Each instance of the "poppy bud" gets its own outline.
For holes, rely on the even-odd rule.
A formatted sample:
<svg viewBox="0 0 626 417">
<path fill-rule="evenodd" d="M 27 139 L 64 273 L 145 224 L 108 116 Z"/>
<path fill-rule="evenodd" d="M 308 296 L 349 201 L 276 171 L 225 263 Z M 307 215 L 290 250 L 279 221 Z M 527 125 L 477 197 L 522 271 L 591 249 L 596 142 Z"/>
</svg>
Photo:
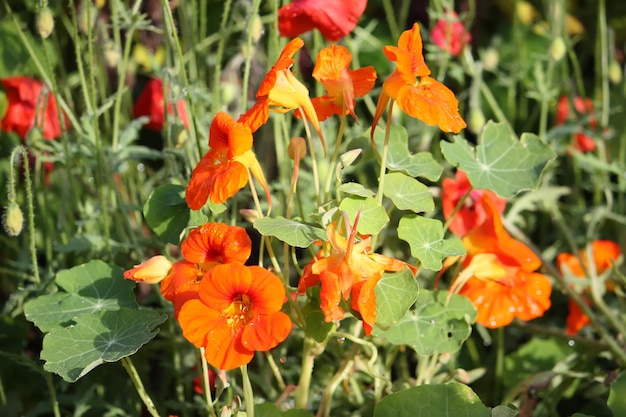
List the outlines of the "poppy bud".
<svg viewBox="0 0 626 417">
<path fill-rule="evenodd" d="M 619 64 L 616 60 L 612 60 L 609 66 L 609 79 L 613 84 L 617 84 L 621 82 L 623 74 L 623 71 Z"/>
<path fill-rule="evenodd" d="M 173 263 L 168 260 L 168 259 L 161 255 L 153 257 L 129 270 L 125 271 L 123 275 L 125 279 L 152 284 L 158 283 L 168 275 Z"/>
<path fill-rule="evenodd" d="M 295 160 L 297 152 L 299 160 L 303 160 L 307 153 L 307 148 L 305 139 L 301 137 L 295 137 L 291 139 L 291 140 L 288 146 L 288 155 L 290 159 Z"/>
<path fill-rule="evenodd" d="M 175 149 L 182 149 L 186 143 L 189 137 L 188 132 L 183 125 L 177 122 L 174 125 L 172 129 L 172 137 L 174 141 L 174 145 Z"/>
<path fill-rule="evenodd" d="M 483 68 L 488 71 L 494 71 L 497 67 L 499 63 L 499 53 L 494 47 L 490 47 L 484 52 L 482 60 L 483 64 Z"/>
<path fill-rule="evenodd" d="M 563 39 L 561 36 L 557 36 L 552 42 L 549 48 L 549 53 L 551 58 L 555 61 L 560 61 L 564 56 L 567 51 L 567 48 Z"/>
<path fill-rule="evenodd" d="M 85 34 L 92 30 L 95 24 L 97 17 L 98 9 L 94 8 L 91 10 L 87 10 L 92 6 L 87 2 L 83 2 L 83 6 L 77 16 L 77 25 L 79 30 Z"/>
<path fill-rule="evenodd" d="M 468 121 L 468 126 L 469 130 L 475 134 L 479 134 L 485 124 L 486 120 L 484 115 L 482 111 L 478 109 L 472 109 L 469 116 Z"/>
<path fill-rule="evenodd" d="M 3 226 L 6 232 L 10 236 L 18 236 L 23 228 L 24 223 L 24 219 L 23 214 L 18 204 L 14 202 L 10 202 L 6 208 L 3 218 Z"/>
<path fill-rule="evenodd" d="M 264 29 L 263 24 L 259 15 L 255 14 L 252 18 L 252 23 L 251 27 L 252 39 L 254 43 L 257 43 L 260 39 L 261 37 L 264 33 Z"/>
<path fill-rule="evenodd" d="M 52 32 L 54 28 L 54 21 L 53 16 L 51 11 L 48 7 L 44 7 L 40 9 L 40 10 L 36 18 L 36 25 L 37 31 L 42 38 L 46 40 Z"/>
<path fill-rule="evenodd" d="M 111 41 L 107 41 L 103 47 L 103 51 L 104 61 L 107 67 L 112 68 L 116 67 L 120 59 L 120 51 L 116 48 L 115 43 Z"/>
</svg>

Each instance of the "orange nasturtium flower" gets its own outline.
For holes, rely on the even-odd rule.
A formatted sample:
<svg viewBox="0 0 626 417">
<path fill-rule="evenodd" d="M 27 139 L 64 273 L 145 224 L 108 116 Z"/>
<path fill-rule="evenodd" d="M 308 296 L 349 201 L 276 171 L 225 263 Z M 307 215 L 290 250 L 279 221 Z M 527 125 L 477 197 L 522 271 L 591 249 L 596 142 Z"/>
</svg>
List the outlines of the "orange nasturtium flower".
<svg viewBox="0 0 626 417">
<path fill-rule="evenodd" d="M 132 280 L 136 282 L 141 282 L 149 284 L 153 284 L 161 282 L 169 273 L 172 267 L 172 262 L 168 260 L 165 256 L 157 255 L 138 265 L 129 270 L 125 271 L 123 275 L 125 279 Z"/>
<path fill-rule="evenodd" d="M 443 84 L 429 76 L 431 72 L 424 60 L 422 52 L 422 41 L 418 25 L 416 22 L 412 29 L 403 32 L 398 41 L 398 46 L 386 46 L 383 51 L 389 60 L 397 63 L 397 68 L 383 84 L 377 105 L 371 129 L 371 137 L 373 137 L 376 126 L 389 101 L 394 100 L 403 111 L 409 115 L 431 125 L 438 125 L 442 131 L 457 133 L 467 125 L 459 113 L 457 100 L 453 92 Z"/>
<path fill-rule="evenodd" d="M 177 261 L 166 278 L 161 283 L 161 291 L 164 297 L 174 304 L 174 312 L 177 317 L 183 304 L 189 300 L 197 298 L 199 284 L 207 272 L 217 265 L 225 263 L 245 263 L 250 255 L 252 246 L 251 241 L 244 228 L 220 223 L 207 223 L 199 227 L 192 229 L 187 237 L 181 244 L 181 252 L 184 259 Z"/>
<path fill-rule="evenodd" d="M 292 328 L 291 320 L 286 314 L 280 311 L 285 299 L 285 291 L 282 281 L 272 273 L 258 266 L 247 266 L 236 263 L 217 265 L 206 274 L 199 286 L 199 298 L 186 302 L 182 307 L 178 319 L 185 337 L 197 347 L 204 347 L 207 361 L 218 369 L 229 370 L 251 362 L 255 351 L 267 351 L 285 340 Z"/>
<path fill-rule="evenodd" d="M 312 75 L 317 81 L 322 83 L 327 92 L 325 96 L 313 98 L 312 102 L 319 120 L 323 121 L 332 115 L 346 113 L 357 119 L 354 109 L 355 98 L 364 96 L 374 87 L 376 76 L 375 69 L 371 66 L 349 71 L 352 55 L 344 46 L 332 45 L 323 49 L 319 53 Z"/>
<path fill-rule="evenodd" d="M 245 120 L 249 118 L 258 119 L 267 118 L 268 111 L 272 111 L 280 113 L 285 113 L 292 110 L 301 109 L 307 119 L 311 122 L 319 136 L 325 149 L 325 143 L 316 113 L 310 98 L 308 89 L 298 80 L 290 69 L 295 61 L 293 56 L 305 43 L 299 38 L 293 38 L 285 47 L 277 60 L 276 64 L 269 70 L 256 93 L 257 102 L 248 112 L 248 117 L 241 116 Z"/>
<path fill-rule="evenodd" d="M 189 207 L 193 210 L 198 210 L 202 208 L 209 198 L 212 203 L 222 203 L 234 195 L 248 183 L 249 171 L 256 178 L 263 187 L 269 200 L 271 201 L 268 186 L 258 161 L 252 149 L 253 139 L 253 134 L 261 125 L 258 118 L 251 116 L 249 111 L 236 121 L 225 112 L 218 112 L 210 125 L 209 142 L 210 149 L 203 157 L 193 171 L 186 192 L 186 200 Z"/>
<path fill-rule="evenodd" d="M 467 233 L 463 239 L 467 252 L 463 265 L 463 269 L 453 284 L 451 291 L 461 287 L 459 293 L 469 298 L 477 309 L 477 322 L 489 328 L 497 328 L 510 324 L 514 317 L 526 321 L 542 316 L 550 306 L 551 283 L 545 275 L 535 272 L 541 265 L 541 261 L 525 244 L 512 238 L 503 228 L 502 221 L 495 205 L 488 196 L 484 195 L 481 198 L 487 217 L 483 223 Z"/>
<path fill-rule="evenodd" d="M 591 243 L 591 250 L 593 265 L 596 271 L 596 275 L 600 275 L 607 271 L 617 261 L 621 254 L 620 248 L 618 244 L 612 241 L 604 240 L 597 240 Z M 590 261 L 586 249 L 579 250 L 579 256 L 569 253 L 562 253 L 557 256 L 557 264 L 559 271 L 563 274 L 566 267 L 574 276 L 584 278 L 592 265 Z M 575 335 L 585 326 L 590 322 L 589 318 L 583 313 L 580 307 L 577 303 L 570 299 L 569 302 L 569 311 L 566 324 L 566 334 Z M 612 283 L 606 280 L 606 285 L 608 289 L 612 289 Z M 590 304 L 589 300 L 585 299 L 586 303 Z"/>
<path fill-rule="evenodd" d="M 497 209 L 498 213 L 502 213 L 508 200 L 498 197 L 493 191 L 473 189 L 463 205 L 455 214 L 449 224 L 449 229 L 455 234 L 462 237 L 475 227 L 481 224 L 487 218 L 486 213 L 481 203 L 481 196 L 487 194 Z M 448 220 L 461 199 L 470 189 L 471 185 L 466 173 L 460 169 L 455 172 L 455 178 L 445 178 L 442 182 L 442 206 L 444 217 Z"/>
<path fill-rule="evenodd" d="M 321 283 L 321 306 L 326 322 L 344 319 L 344 310 L 340 305 L 341 301 L 351 297 L 351 308 L 360 314 L 363 321 L 366 334 L 370 335 L 376 318 L 376 305 L 375 286 L 382 277 L 384 272 L 395 272 L 400 271 L 407 267 L 411 269 L 414 275 L 417 271 L 416 268 L 404 262 L 391 257 L 371 252 L 371 236 L 356 242 L 356 230 L 359 217 L 358 215 L 352 228 L 347 218 L 344 219 L 345 227 L 345 237 L 340 232 L 341 227 L 331 223 L 327 228 L 327 234 L 331 248 L 329 256 L 325 257 L 319 256 L 311 261 L 305 268 L 298 287 L 298 292 L 303 295 L 308 288 Z"/>
</svg>

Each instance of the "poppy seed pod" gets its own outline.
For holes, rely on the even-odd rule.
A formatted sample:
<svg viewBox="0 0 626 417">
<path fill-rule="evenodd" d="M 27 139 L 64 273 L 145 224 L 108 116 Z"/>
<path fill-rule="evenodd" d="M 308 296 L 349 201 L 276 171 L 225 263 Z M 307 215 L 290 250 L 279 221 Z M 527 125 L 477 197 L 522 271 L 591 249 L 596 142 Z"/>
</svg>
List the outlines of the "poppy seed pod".
<svg viewBox="0 0 626 417">
<path fill-rule="evenodd" d="M 48 7 L 44 7 L 40 9 L 40 10 L 36 18 L 36 29 L 40 36 L 44 39 L 48 38 L 54 29 L 54 19 L 51 11 Z"/>
<path fill-rule="evenodd" d="M 23 227 L 24 223 L 24 219 L 22 211 L 17 203 L 11 201 L 6 208 L 3 218 L 3 226 L 7 234 L 14 237 L 19 235 Z"/>
</svg>

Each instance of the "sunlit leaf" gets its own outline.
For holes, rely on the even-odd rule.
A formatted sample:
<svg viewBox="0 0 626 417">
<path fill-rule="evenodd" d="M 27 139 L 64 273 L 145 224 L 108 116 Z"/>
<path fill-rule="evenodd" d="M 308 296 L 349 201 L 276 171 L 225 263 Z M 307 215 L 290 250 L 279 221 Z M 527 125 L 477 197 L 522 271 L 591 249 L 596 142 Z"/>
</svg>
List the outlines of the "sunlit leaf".
<svg viewBox="0 0 626 417">
<path fill-rule="evenodd" d="M 536 135 L 528 133 L 523 133 L 520 141 L 516 138 L 508 124 L 489 121 L 485 126 L 479 138 L 479 144 L 474 148 L 464 139 L 457 136 L 453 142 L 441 142 L 441 150 L 448 161 L 466 172 L 471 183 L 475 188 L 492 190 L 502 197 L 509 198 L 523 190 L 528 190 L 536 188 L 544 168 L 550 160 L 556 156 L 553 150 Z"/>
<path fill-rule="evenodd" d="M 385 175 L 383 192 L 385 196 L 391 199 L 396 207 L 401 210 L 410 210 L 417 213 L 422 212 L 428 212 L 434 210 L 434 201 L 430 190 L 423 184 L 411 177 L 399 172 L 393 172 Z"/>
<path fill-rule="evenodd" d="M 358 183 L 351 182 L 345 183 L 340 185 L 339 190 L 344 193 L 361 197 L 372 197 L 376 194 L 371 190 L 366 188 L 362 185 Z"/>
<path fill-rule="evenodd" d="M 478 396 L 467 386 L 457 383 L 435 385 L 424 385 L 411 388 L 386 396 L 377 404 L 374 410 L 374 417 L 460 417 L 490 417 L 490 409 L 483 405 Z"/>
<path fill-rule="evenodd" d="M 443 225 L 439 220 L 426 218 L 415 215 L 409 215 L 401 218 L 398 227 L 398 237 L 410 244 L 411 254 L 419 260 L 425 268 L 437 271 L 441 269 L 443 259 L 450 256 L 459 256 L 465 254 L 465 249 L 459 237 L 453 236 L 444 240 Z"/>
<path fill-rule="evenodd" d="M 376 301 L 376 326 L 384 329 L 388 329 L 400 320 L 414 303 L 418 296 L 419 286 L 410 269 L 406 268 L 405 270 L 395 273 L 385 273 L 375 287 Z"/>
<path fill-rule="evenodd" d="M 389 218 L 383 206 L 378 203 L 375 199 L 370 197 L 364 198 L 354 196 L 350 196 L 342 200 L 339 206 L 340 210 L 344 210 L 348 215 L 351 223 L 354 223 L 357 213 L 360 212 L 360 218 L 357 227 L 358 232 L 364 234 L 378 234 L 389 220 Z"/>
<path fill-rule="evenodd" d="M 285 242 L 291 246 L 298 247 L 307 247 L 315 241 L 323 241 L 328 240 L 324 229 L 316 225 L 308 224 L 278 216 L 275 218 L 266 217 L 259 219 L 254 222 L 254 227 L 260 233 L 265 236 L 274 236 L 279 240 Z"/>
</svg>

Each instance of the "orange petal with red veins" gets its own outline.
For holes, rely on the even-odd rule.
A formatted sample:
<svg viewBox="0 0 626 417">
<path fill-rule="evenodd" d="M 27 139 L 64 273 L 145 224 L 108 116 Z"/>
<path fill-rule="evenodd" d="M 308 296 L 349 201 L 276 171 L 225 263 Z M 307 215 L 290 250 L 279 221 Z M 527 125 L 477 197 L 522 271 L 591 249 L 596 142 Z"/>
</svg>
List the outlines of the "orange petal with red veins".
<svg viewBox="0 0 626 417">
<path fill-rule="evenodd" d="M 220 223 L 207 223 L 199 227 L 192 229 L 187 237 L 181 244 L 181 253 L 186 260 L 199 264 L 204 264 L 208 262 L 225 263 L 235 262 L 236 263 L 245 263 L 250 255 L 251 251 L 251 239 L 242 227 L 228 225 Z"/>
<path fill-rule="evenodd" d="M 231 263 L 218 265 L 208 272 L 201 282 L 199 291 L 200 299 L 207 305 L 217 310 L 222 311 L 229 309 L 234 300 L 239 296 L 243 294 L 248 294 L 253 280 L 252 274 L 250 269 L 244 265 L 240 264 Z"/>
<path fill-rule="evenodd" d="M 285 299 L 285 289 L 281 280 L 275 275 L 266 269 L 256 266 L 247 267 L 250 272 L 252 279 L 247 293 L 251 297 L 252 307 L 256 314 L 271 314 L 280 311 Z"/>
<path fill-rule="evenodd" d="M 349 73 L 353 83 L 354 97 L 363 97 L 371 91 L 375 84 L 377 77 L 376 70 L 372 66 L 368 66 L 354 70 L 350 70 Z"/>
</svg>

